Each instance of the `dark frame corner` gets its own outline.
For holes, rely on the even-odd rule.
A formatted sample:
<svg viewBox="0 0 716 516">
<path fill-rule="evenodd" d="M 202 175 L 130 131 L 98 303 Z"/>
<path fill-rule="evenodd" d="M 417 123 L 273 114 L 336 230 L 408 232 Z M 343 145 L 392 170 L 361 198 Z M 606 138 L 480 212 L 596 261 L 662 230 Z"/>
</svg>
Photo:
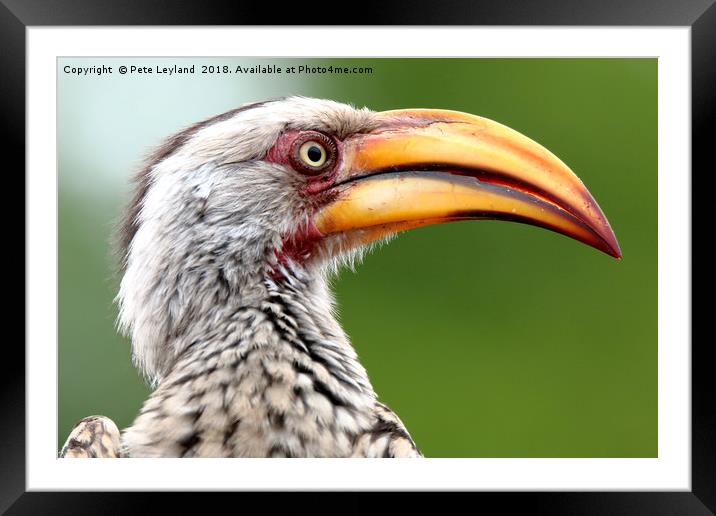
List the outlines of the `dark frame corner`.
<svg viewBox="0 0 716 516">
<path fill-rule="evenodd" d="M 405 10 L 396 2 L 382 2 L 379 9 L 363 8 L 350 20 L 356 24 L 375 25 L 630 25 L 691 26 L 692 45 L 692 176 L 711 174 L 713 166 L 708 162 L 713 145 L 709 129 L 716 125 L 716 6 L 713 0 L 632 0 L 606 3 L 583 0 L 509 0 L 486 2 L 455 0 L 449 4 L 431 4 L 423 0 Z M 328 9 L 318 13 L 301 9 L 278 11 L 269 4 L 214 1 L 209 4 L 196 1 L 152 2 L 97 0 L 0 0 L 0 62 L 3 79 L 0 83 L 0 100 L 7 123 L 2 124 L 5 153 L 12 158 L 13 170 L 25 170 L 25 103 L 26 27 L 31 26 L 68 25 L 158 25 L 332 24 Z M 630 514 L 669 515 L 716 514 L 716 388 L 708 353 L 709 344 L 702 340 L 692 341 L 692 492 L 606 493 L 479 493 L 480 502 L 489 500 L 499 504 L 501 511 L 520 508 L 529 514 Z M 222 502 L 215 497 L 240 496 L 244 504 L 248 494 L 212 494 L 206 495 L 134 493 L 25 493 L 25 394 L 24 353 L 20 346 L 8 342 L 5 351 L 7 365 L 1 379 L 3 425 L 0 425 L 0 512 L 11 514 L 84 514 L 146 512 L 154 505 L 167 509 L 173 505 L 183 508 L 178 512 L 205 512 L 207 497 L 211 496 L 211 504 Z M 375 505 L 362 500 L 350 505 L 367 510 Z"/>
</svg>

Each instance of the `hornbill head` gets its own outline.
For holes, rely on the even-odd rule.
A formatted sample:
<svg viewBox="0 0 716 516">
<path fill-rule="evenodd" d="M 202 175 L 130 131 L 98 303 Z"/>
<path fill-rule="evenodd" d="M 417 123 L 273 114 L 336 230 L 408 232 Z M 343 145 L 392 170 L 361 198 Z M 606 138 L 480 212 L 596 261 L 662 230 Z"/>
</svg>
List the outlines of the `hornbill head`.
<svg viewBox="0 0 716 516">
<path fill-rule="evenodd" d="M 295 97 L 246 106 L 198 124 L 171 138 L 157 151 L 142 174 L 124 228 L 125 272 L 119 297 L 121 302 L 120 322 L 132 331 L 135 354 L 151 374 L 160 375 L 165 363 L 157 350 L 173 335 L 180 334 L 198 313 L 207 313 L 226 301 L 245 302 L 260 294 L 262 282 L 290 276 L 298 268 L 319 276 L 340 258 L 349 257 L 369 243 L 407 229 L 430 224 L 469 219 L 496 219 L 527 223 L 556 231 L 618 258 L 621 252 L 609 223 L 589 191 L 567 165 L 542 146 L 514 130 L 486 118 L 449 110 L 415 109 L 375 112 L 325 100 Z"/>
</svg>

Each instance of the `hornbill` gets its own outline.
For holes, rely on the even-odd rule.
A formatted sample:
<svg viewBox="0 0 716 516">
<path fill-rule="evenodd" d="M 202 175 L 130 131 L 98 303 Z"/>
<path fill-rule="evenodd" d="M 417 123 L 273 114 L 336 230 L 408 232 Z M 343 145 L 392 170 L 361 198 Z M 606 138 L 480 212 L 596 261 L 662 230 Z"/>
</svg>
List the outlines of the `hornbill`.
<svg viewBox="0 0 716 516">
<path fill-rule="evenodd" d="M 341 265 L 355 261 L 370 244 L 417 226 L 469 219 L 497 219 L 527 223 L 562 233 L 619 259 L 621 255 L 617 240 L 601 209 L 577 176 L 558 157 L 527 137 L 494 121 L 457 111 L 417 109 L 376 112 L 326 100 L 292 97 L 246 105 L 198 123 L 169 138 L 155 151 L 137 177 L 136 189 L 121 230 L 123 274 L 118 295 L 120 328 L 131 337 L 133 359 L 155 388 L 132 425 L 120 434 L 112 421 L 99 415 L 84 419 L 75 427 L 59 455 L 66 457 L 415 457 L 422 455 L 397 415 L 379 401 L 353 347 L 334 316 L 334 302 L 327 280 Z"/>
</svg>

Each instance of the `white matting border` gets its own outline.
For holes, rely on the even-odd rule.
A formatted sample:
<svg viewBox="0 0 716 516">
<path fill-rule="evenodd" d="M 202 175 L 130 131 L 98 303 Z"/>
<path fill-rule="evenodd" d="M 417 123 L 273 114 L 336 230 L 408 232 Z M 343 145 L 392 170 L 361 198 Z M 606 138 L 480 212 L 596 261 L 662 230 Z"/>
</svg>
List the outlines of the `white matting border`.
<svg viewBox="0 0 716 516">
<path fill-rule="evenodd" d="M 541 28 L 291 28 L 118 28 L 29 27 L 27 31 L 27 260 L 27 490 L 85 490 L 382 489 L 548 490 L 690 490 L 690 377 L 690 215 L 691 211 L 690 188 L 690 28 Z M 658 125 L 659 238 L 658 459 L 436 459 L 414 460 L 288 459 L 136 459 L 77 461 L 56 459 L 57 383 L 57 258 L 56 93 L 56 58 L 60 56 L 108 56 L 447 57 L 659 57 Z"/>
</svg>

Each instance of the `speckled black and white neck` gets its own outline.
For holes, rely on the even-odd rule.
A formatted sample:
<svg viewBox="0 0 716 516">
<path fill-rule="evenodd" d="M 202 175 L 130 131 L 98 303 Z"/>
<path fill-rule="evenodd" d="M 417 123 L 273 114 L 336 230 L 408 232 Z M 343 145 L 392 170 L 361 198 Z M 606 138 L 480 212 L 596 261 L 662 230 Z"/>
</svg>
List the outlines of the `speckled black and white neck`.
<svg viewBox="0 0 716 516">
<path fill-rule="evenodd" d="M 365 371 L 339 325 L 324 306 L 316 306 L 317 290 L 310 280 L 292 277 L 278 281 L 267 280 L 262 287 L 265 294 L 254 303 L 236 307 L 205 323 L 211 327 L 194 338 L 170 368 L 132 426 L 124 432 L 122 440 L 125 456 L 158 457 L 379 457 L 417 455 L 416 448 L 399 419 L 378 401 Z"/>
</svg>

